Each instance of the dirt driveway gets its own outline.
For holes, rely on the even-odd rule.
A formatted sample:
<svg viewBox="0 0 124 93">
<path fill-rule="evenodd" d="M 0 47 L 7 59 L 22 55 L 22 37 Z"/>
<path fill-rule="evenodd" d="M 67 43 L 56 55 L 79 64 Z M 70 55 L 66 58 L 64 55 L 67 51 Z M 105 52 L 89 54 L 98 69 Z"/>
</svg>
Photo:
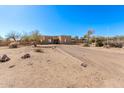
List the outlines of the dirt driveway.
<svg viewBox="0 0 124 93">
<path fill-rule="evenodd" d="M 59 48 L 66 52 L 74 57 L 75 57 L 88 64 L 88 66 L 90 69 L 89 71 L 93 69 L 95 69 L 104 76 L 103 84 L 99 85 L 102 87 L 124 87 L 124 50 L 122 49 L 113 49 L 97 48 L 90 48 L 74 45 L 62 45 L 64 46 L 59 46 Z"/>
</svg>

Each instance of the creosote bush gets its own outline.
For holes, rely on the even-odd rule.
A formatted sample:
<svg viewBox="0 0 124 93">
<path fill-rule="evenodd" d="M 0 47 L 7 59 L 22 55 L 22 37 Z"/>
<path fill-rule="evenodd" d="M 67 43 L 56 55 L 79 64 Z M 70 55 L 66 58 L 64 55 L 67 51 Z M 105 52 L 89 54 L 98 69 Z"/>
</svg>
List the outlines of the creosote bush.
<svg viewBox="0 0 124 93">
<path fill-rule="evenodd" d="M 123 47 L 123 44 L 121 43 L 109 43 L 110 47 L 121 48 Z"/>
</svg>

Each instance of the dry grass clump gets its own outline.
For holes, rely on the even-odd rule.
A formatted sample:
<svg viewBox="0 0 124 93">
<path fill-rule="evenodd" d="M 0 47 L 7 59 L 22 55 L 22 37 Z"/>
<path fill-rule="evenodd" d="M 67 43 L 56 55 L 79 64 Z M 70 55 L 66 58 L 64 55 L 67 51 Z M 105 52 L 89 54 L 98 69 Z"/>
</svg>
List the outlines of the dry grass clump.
<svg viewBox="0 0 124 93">
<path fill-rule="evenodd" d="M 36 49 L 33 51 L 40 53 L 44 53 L 44 51 L 40 49 Z"/>
</svg>

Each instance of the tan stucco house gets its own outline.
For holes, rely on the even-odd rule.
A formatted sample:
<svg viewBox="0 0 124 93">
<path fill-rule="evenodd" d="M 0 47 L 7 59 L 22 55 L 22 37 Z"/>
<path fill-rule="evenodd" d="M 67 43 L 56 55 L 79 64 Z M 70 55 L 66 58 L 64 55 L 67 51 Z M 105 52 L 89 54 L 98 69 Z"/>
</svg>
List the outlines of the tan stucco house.
<svg viewBox="0 0 124 93">
<path fill-rule="evenodd" d="M 67 44 L 71 43 L 71 36 L 68 36 L 62 35 L 60 36 L 42 36 L 41 38 L 41 42 L 45 44 Z"/>
</svg>

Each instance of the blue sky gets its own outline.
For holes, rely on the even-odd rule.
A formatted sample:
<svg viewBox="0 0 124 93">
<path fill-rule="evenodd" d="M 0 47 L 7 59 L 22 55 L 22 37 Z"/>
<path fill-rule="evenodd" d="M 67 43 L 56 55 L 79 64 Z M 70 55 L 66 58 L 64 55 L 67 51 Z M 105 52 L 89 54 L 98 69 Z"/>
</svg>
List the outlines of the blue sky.
<svg viewBox="0 0 124 93">
<path fill-rule="evenodd" d="M 89 29 L 94 29 L 95 31 L 95 35 L 111 35 L 109 36 L 118 35 L 124 35 L 124 6 L 82 6 L 46 6 L 40 5 L 42 6 L 0 6 L 0 35 L 3 36 L 12 31 L 20 32 L 21 33 L 26 32 L 28 33 L 34 30 L 38 30 L 42 33 L 40 34 L 51 35 L 65 35 L 80 36 L 84 35 L 87 31 Z"/>
</svg>

